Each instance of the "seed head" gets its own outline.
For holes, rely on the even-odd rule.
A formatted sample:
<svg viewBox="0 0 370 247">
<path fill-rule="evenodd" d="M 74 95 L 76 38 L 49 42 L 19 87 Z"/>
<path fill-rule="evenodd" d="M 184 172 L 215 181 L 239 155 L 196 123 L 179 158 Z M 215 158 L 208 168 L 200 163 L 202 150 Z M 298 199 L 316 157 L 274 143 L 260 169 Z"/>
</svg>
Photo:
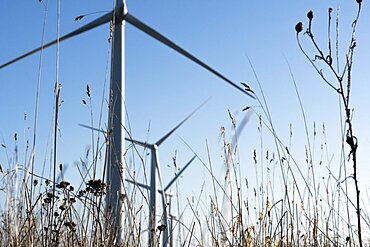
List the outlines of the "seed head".
<svg viewBox="0 0 370 247">
<path fill-rule="evenodd" d="M 82 19 L 83 17 L 84 19 L 84 15 L 80 15 L 81 16 L 77 16 L 75 19 L 75 21 L 78 21 Z"/>
<path fill-rule="evenodd" d="M 86 92 L 88 97 L 90 98 L 91 97 L 89 84 L 87 84 Z"/>
<path fill-rule="evenodd" d="M 311 21 L 313 18 L 314 17 L 313 12 L 311 9 L 307 14 L 308 19 Z"/>
<path fill-rule="evenodd" d="M 362 2 L 362 0 L 356 0 L 358 4 L 361 4 Z"/>
<path fill-rule="evenodd" d="M 297 34 L 301 32 L 303 29 L 303 23 L 302 22 L 298 22 L 295 27 L 295 29 L 297 33 Z"/>
<path fill-rule="evenodd" d="M 162 232 L 163 231 L 167 228 L 167 226 L 163 224 L 159 226 L 158 225 L 157 229 Z"/>
</svg>

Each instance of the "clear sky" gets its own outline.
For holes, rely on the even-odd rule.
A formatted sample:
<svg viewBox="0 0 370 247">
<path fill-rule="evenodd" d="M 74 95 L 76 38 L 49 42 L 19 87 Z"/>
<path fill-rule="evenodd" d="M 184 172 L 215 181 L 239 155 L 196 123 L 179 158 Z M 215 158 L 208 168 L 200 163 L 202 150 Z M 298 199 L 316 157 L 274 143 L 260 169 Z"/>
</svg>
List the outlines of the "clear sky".
<svg viewBox="0 0 370 247">
<path fill-rule="evenodd" d="M 306 141 L 302 115 L 286 61 L 288 61 L 294 74 L 306 114 L 310 138 L 313 138 L 313 126 L 315 121 L 318 134 L 315 141 L 317 164 L 320 160 L 320 145 L 324 143 L 321 125 L 325 122 L 329 157 L 333 157 L 332 168 L 338 175 L 340 152 L 340 133 L 338 97 L 319 77 L 300 51 L 296 42 L 295 24 L 300 20 L 307 25 L 306 12 L 311 9 L 315 12 L 314 31 L 320 45 L 327 51 L 327 11 L 330 6 L 334 9 L 334 16 L 339 8 L 341 59 L 343 67 L 343 49 L 347 49 L 352 21 L 357 11 L 357 1 L 230 1 L 128 1 L 128 11 L 135 16 L 171 39 L 237 83 L 247 82 L 261 98 L 261 93 L 248 61 L 250 59 L 259 77 L 277 133 L 285 145 L 289 146 L 289 125 L 293 126 L 292 152 L 300 166 L 304 166 Z M 176 133 L 187 141 L 203 160 L 207 161 L 206 139 L 208 143 L 215 174 L 222 180 L 224 170 L 220 137 L 220 128 L 225 126 L 227 138 L 231 137 L 231 123 L 228 112 L 240 120 L 246 113 L 241 110 L 246 106 L 258 106 L 258 102 L 244 95 L 200 67 L 126 23 L 126 103 L 132 136 L 139 140 L 155 141 L 172 128 L 197 106 L 211 96 L 211 101 L 205 106 Z M 68 164 L 71 176 L 76 173 L 75 162 L 84 156 L 86 147 L 91 145 L 91 133 L 77 124 L 91 124 L 89 107 L 81 102 L 86 99 L 86 83 L 90 85 L 92 98 L 94 123 L 98 122 L 108 56 L 109 25 L 104 25 L 96 29 L 62 43 L 60 47 L 60 59 L 59 80 L 62 84 L 58 150 L 58 163 Z M 14 133 L 18 133 L 19 163 L 24 163 L 26 140 L 32 141 L 32 133 L 39 58 L 39 53 L 0 70 L 0 142 L 7 146 L 9 157 L 14 148 Z M 359 180 L 364 187 L 368 188 L 370 133 L 369 63 L 370 59 L 370 10 L 368 4 L 364 2 L 357 33 L 357 47 L 354 59 L 352 96 L 351 105 L 354 109 L 354 128 L 359 140 Z M 41 45 L 44 6 L 38 0 L 28 1 L 0 1 L 0 64 Z M 42 162 L 50 157 L 50 136 L 54 98 L 53 89 L 55 81 L 55 46 L 44 51 L 42 72 L 37 150 L 37 166 L 40 170 Z M 79 21 L 74 20 L 76 16 L 99 11 L 111 11 L 114 1 L 79 1 L 61 1 L 61 35 L 71 31 L 103 14 L 90 15 Z M 260 151 L 261 137 L 257 129 L 259 123 L 258 115 L 254 114 L 239 138 L 239 153 L 241 168 L 245 177 L 253 182 L 256 176 L 248 172 L 253 165 L 253 149 Z M 165 182 L 173 175 L 172 157 L 177 153 L 177 161 L 180 166 L 190 159 L 193 154 L 176 134 L 159 149 Z M 201 184 L 208 175 L 198 160 L 184 173 L 181 183 L 184 198 L 199 194 Z M 49 1 L 46 23 L 46 42 L 56 38 L 56 1 Z M 263 151 L 275 152 L 271 135 L 265 127 L 263 133 Z M 6 153 L 3 148 L 0 153 L 0 162 L 4 168 L 8 163 Z M 311 52 L 312 47 L 306 36 L 302 37 L 304 47 Z M 106 124 L 106 104 L 104 104 L 103 125 Z M 261 108 L 255 107 L 256 112 L 262 114 Z"/>
</svg>

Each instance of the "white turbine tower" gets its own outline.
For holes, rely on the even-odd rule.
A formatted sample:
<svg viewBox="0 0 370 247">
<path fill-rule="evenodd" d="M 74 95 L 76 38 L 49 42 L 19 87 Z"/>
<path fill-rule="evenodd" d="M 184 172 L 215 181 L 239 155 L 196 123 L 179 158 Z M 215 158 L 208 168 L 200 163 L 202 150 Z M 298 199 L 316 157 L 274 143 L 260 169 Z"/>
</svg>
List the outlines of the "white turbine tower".
<svg viewBox="0 0 370 247">
<path fill-rule="evenodd" d="M 107 175 L 106 180 L 107 186 L 106 209 L 113 227 L 114 233 L 116 233 L 118 239 L 117 243 L 122 245 L 122 236 L 124 225 L 124 205 L 123 198 L 126 193 L 124 186 L 125 173 L 126 167 L 124 154 L 125 152 L 125 144 L 124 139 L 125 135 L 123 126 L 125 125 L 125 74 L 124 51 L 124 45 L 125 35 L 124 28 L 125 22 L 123 19 L 127 12 L 126 4 L 121 0 L 116 0 L 115 5 L 114 14 L 112 18 L 114 26 L 112 45 L 111 70 L 111 76 L 109 96 L 109 105 L 108 134 L 107 138 L 108 142 L 108 150 L 106 159 Z"/>
<path fill-rule="evenodd" d="M 125 163 L 123 155 L 125 150 L 124 141 L 124 134 L 125 116 L 124 112 L 125 92 L 124 38 L 124 24 L 127 22 L 167 46 L 173 49 L 218 77 L 225 82 L 252 98 L 255 97 L 247 90 L 245 90 L 229 79 L 196 57 L 138 19 L 129 13 L 128 13 L 125 0 L 115 0 L 115 6 L 114 10 L 75 30 L 59 38 L 20 56 L 10 61 L 0 65 L 0 70 L 20 60 L 55 44 L 112 21 L 114 25 L 112 47 L 110 95 L 109 117 L 108 121 L 109 125 L 109 141 L 107 158 L 108 162 L 107 182 L 108 186 L 107 201 L 107 209 L 117 234 L 117 239 L 116 243 L 120 245 L 124 229 L 124 215 L 123 211 L 124 207 L 123 203 L 121 199 L 125 192 L 123 184 L 124 181 Z"/>
</svg>

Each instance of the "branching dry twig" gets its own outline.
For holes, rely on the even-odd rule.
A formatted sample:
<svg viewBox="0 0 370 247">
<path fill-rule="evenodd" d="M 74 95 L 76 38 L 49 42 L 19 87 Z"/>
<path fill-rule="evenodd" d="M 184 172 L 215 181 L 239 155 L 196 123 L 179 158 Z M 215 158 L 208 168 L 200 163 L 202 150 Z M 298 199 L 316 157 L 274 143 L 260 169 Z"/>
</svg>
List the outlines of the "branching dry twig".
<svg viewBox="0 0 370 247">
<path fill-rule="evenodd" d="M 349 104 L 350 98 L 352 74 L 352 67 L 354 50 L 356 47 L 355 33 L 361 10 L 362 0 L 356 0 L 358 4 L 358 9 L 356 17 L 352 24 L 351 40 L 349 46 L 344 67 L 342 72 L 339 71 L 339 64 L 337 64 L 337 71 L 333 66 L 333 61 L 331 52 L 330 28 L 332 8 L 329 9 L 328 30 L 328 34 L 329 54 L 325 56 L 325 54 L 315 40 L 312 29 L 312 21 L 314 16 L 312 11 L 308 12 L 307 17 L 309 21 L 308 27 L 304 34 L 307 34 L 318 54 L 314 56 L 314 59 L 311 59 L 301 46 L 299 38 L 299 33 L 303 31 L 303 23 L 299 22 L 295 27 L 298 45 L 302 52 L 324 81 L 327 84 L 332 88 L 336 90 L 340 97 L 343 104 L 345 113 L 346 135 L 346 142 L 350 148 L 348 158 L 352 157 L 353 165 L 353 176 L 356 193 L 356 204 L 357 226 L 359 246 L 362 247 L 361 224 L 360 193 L 357 176 L 358 171 L 357 156 L 358 141 L 356 136 L 354 134 L 352 120 L 352 111 Z M 337 88 L 330 82 L 316 63 L 319 61 L 323 61 L 325 66 L 327 66 L 337 80 L 338 88 Z M 344 77 L 347 76 L 347 82 L 344 86 Z M 338 51 L 338 33 L 337 35 L 337 50 Z M 337 54 L 337 62 L 338 60 L 338 53 Z M 337 31 L 338 29 L 338 23 L 337 25 Z"/>
</svg>

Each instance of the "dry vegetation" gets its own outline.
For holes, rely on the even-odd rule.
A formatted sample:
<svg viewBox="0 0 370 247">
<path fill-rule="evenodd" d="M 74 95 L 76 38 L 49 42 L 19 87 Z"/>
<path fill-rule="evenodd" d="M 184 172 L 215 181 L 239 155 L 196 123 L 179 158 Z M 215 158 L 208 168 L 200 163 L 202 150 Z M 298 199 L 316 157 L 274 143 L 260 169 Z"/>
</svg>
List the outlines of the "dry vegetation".
<svg viewBox="0 0 370 247">
<path fill-rule="evenodd" d="M 221 130 L 224 151 L 223 156 L 227 172 L 224 181 L 216 180 L 211 161 L 201 161 L 211 179 L 213 192 L 204 199 L 202 187 L 196 202 L 188 202 L 177 217 L 170 215 L 168 222 L 164 222 L 153 230 L 158 238 L 158 245 L 161 245 L 161 237 L 166 227 L 175 230 L 169 233 L 173 246 L 361 246 L 369 244 L 367 237 L 363 235 L 361 230 L 369 227 L 369 216 L 361 209 L 360 194 L 357 178 L 357 163 L 356 159 L 357 141 L 352 123 L 352 109 L 349 104 L 353 55 L 356 47 L 355 34 L 361 10 L 361 1 L 357 0 L 358 11 L 352 26 L 352 35 L 345 61 L 340 61 L 337 53 L 336 38 L 331 39 L 332 27 L 335 34 L 339 24 L 333 26 L 332 9 L 329 9 L 328 36 L 329 51 L 325 53 L 317 44 L 314 34 L 314 16 L 311 10 L 307 15 L 307 30 L 300 21 L 295 28 L 299 47 L 325 83 L 341 96 L 343 105 L 343 133 L 337 133 L 343 136 L 343 150 L 352 162 L 353 174 L 340 181 L 337 177 L 339 166 L 330 165 L 329 159 L 321 158 L 327 154 L 326 143 L 314 144 L 318 135 L 326 139 L 325 126 L 314 128 L 313 136 L 309 136 L 306 123 L 306 156 L 303 162 L 293 156 L 291 142 L 294 131 L 290 131 L 290 143 L 284 143 L 275 131 L 266 101 L 261 87 L 260 93 L 254 93 L 263 112 L 262 116 L 252 107 L 244 108 L 259 118 L 258 130 L 270 133 L 275 143 L 275 150 L 266 150 L 257 144 L 251 159 L 256 185 L 249 184 L 248 179 L 241 176 L 237 145 L 233 140 L 229 141 L 226 137 L 225 129 Z M 53 177 L 47 177 L 43 174 L 34 174 L 28 164 L 18 164 L 18 145 L 16 134 L 14 140 L 15 152 L 7 152 L 11 148 L 2 144 L 2 152 L 12 156 L 8 158 L 9 164 L 3 164 L 1 172 L 1 196 L 5 198 L 5 207 L 1 212 L 0 238 L 1 246 L 116 246 L 116 231 L 104 209 L 106 186 L 103 175 L 98 176 L 97 167 L 106 165 L 104 161 L 99 163 L 98 155 L 106 146 L 93 137 L 93 150 L 87 151 L 79 166 L 82 183 L 73 185 L 64 177 L 63 166 L 53 163 L 54 171 Z M 146 246 L 148 227 L 148 192 L 136 184 L 129 187 L 126 195 L 122 197 L 125 207 L 124 233 L 122 246 Z M 304 38 L 309 39 L 316 50 L 314 54 L 307 54 L 299 41 Z M 275 176 L 280 176 L 283 182 L 281 194 L 277 194 L 273 187 Z M 58 110 L 60 87 L 56 92 L 55 133 L 57 132 Z M 325 176 L 316 174 L 316 169 L 319 165 L 327 168 Z M 356 195 L 355 200 L 351 199 L 348 189 L 354 186 Z M 313 152 L 318 148 L 322 155 L 314 157 Z M 230 113 L 232 125 L 236 130 L 237 124 Z M 333 73 L 335 80 L 331 81 L 326 73 Z M 192 217 L 182 218 L 185 212 Z M 295 86 L 295 79 L 291 70 L 292 80 Z M 89 86 L 86 94 L 91 98 Z M 302 106 L 302 117 L 305 121 L 304 111 Z M 130 145 L 129 149 L 136 149 L 135 145 Z M 256 72 L 255 80 L 260 85 Z M 140 156 L 143 167 L 145 160 Z M 34 157 L 25 151 L 26 156 Z M 342 162 L 348 164 L 345 157 Z M 54 156 L 57 149 L 55 145 Z"/>
</svg>

